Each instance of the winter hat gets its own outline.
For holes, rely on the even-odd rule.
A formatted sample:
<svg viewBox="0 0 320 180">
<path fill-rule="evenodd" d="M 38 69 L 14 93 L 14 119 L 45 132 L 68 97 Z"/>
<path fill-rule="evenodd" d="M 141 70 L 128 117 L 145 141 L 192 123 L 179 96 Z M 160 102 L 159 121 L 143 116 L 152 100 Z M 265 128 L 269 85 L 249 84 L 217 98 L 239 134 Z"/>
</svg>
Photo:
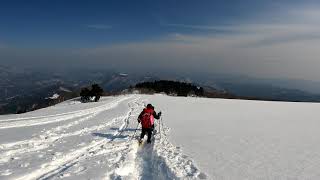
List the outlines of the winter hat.
<svg viewBox="0 0 320 180">
<path fill-rule="evenodd" d="M 148 108 L 154 109 L 154 107 L 150 104 L 148 104 L 147 107 Z"/>
</svg>

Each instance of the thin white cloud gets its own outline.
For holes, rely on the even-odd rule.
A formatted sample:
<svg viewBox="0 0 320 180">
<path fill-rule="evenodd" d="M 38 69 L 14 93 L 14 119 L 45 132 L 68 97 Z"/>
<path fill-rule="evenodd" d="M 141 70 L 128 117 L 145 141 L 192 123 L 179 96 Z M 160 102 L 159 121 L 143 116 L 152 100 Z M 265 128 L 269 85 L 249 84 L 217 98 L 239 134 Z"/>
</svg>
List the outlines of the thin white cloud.
<svg viewBox="0 0 320 180">
<path fill-rule="evenodd" d="M 306 10 L 294 13 L 290 12 L 290 16 L 284 16 L 282 22 L 276 22 L 276 23 L 264 21 L 248 23 L 236 24 L 225 26 L 207 26 L 174 24 L 168 25 L 176 27 L 177 33 L 173 33 L 156 40 L 141 42 L 134 42 L 123 44 L 114 45 L 92 49 L 85 51 L 88 57 L 95 57 L 105 62 L 107 58 L 109 63 L 120 67 L 126 64 L 130 68 L 140 68 L 151 63 L 153 67 L 160 69 L 172 69 L 177 71 L 212 72 L 243 74 L 259 77 L 286 78 L 292 78 L 314 80 L 318 80 L 320 63 L 319 59 L 320 55 L 319 46 L 320 48 L 320 23 L 311 20 L 316 18 L 318 13 L 306 13 Z M 200 29 L 225 31 L 228 33 L 207 33 L 200 35 L 201 33 L 190 34 L 184 33 L 183 28 L 193 29 L 197 30 Z"/>
<path fill-rule="evenodd" d="M 255 37 L 255 42 L 250 42 L 253 44 L 267 45 L 277 43 L 282 43 L 306 39 L 320 39 L 319 31 L 320 33 L 320 24 L 287 24 L 283 23 L 271 24 L 264 24 L 260 23 L 258 24 L 239 24 L 241 25 L 236 24 L 227 26 L 210 26 L 190 25 L 174 24 L 173 26 L 181 28 L 202 29 L 218 31 L 223 32 L 228 32 L 226 33 L 214 33 L 215 35 L 222 36 L 226 37 L 226 38 L 239 36 L 250 37 Z M 183 36 L 178 33 L 172 37 L 174 37 L 174 39 L 179 40 L 183 39 Z"/>
<path fill-rule="evenodd" d="M 217 72 L 229 74 L 243 74 L 256 77 L 291 78 L 314 80 L 319 80 L 320 74 L 319 68 L 320 46 L 320 23 L 312 20 L 318 17 L 317 13 L 310 13 L 307 9 L 298 11 L 290 11 L 289 16 L 283 16 L 281 21 L 275 22 L 258 20 L 248 23 L 236 23 L 226 26 L 201 26 L 174 24 L 175 27 L 181 26 L 181 30 L 175 28 L 176 32 L 165 36 L 154 39 L 148 41 L 112 44 L 96 48 L 92 48 L 75 50 L 72 53 L 68 52 L 59 53 L 53 52 L 49 53 L 41 51 L 42 54 L 35 50 L 34 53 L 16 52 L 4 53 L 0 53 L 0 59 L 12 59 L 13 55 L 22 60 L 30 59 L 49 64 L 48 62 L 51 57 L 53 63 L 60 59 L 62 65 L 68 63 L 80 65 L 101 66 L 130 71 L 140 71 L 147 70 L 151 72 L 158 70 L 167 70 L 189 72 Z M 204 29 L 210 29 L 222 31 L 228 31 L 228 33 L 196 33 L 190 34 L 184 33 L 183 28 Z M 67 54 L 64 58 L 60 54 Z M 3 58 L 5 54 L 9 58 Z M 33 64 L 28 62 L 24 61 L 27 64 Z"/>
<path fill-rule="evenodd" d="M 111 25 L 99 24 L 91 24 L 86 26 L 91 29 L 103 30 L 107 30 L 112 28 L 112 26 Z"/>
<path fill-rule="evenodd" d="M 271 19 L 275 19 L 269 16 L 263 19 L 256 19 L 250 22 L 240 23 L 242 22 L 233 23 L 229 23 L 229 25 L 208 25 L 186 24 L 172 23 L 160 24 L 169 28 L 172 27 L 177 31 L 184 32 L 185 29 L 193 30 L 195 32 L 201 33 L 202 30 L 206 30 L 209 35 L 221 36 L 227 39 L 231 37 L 234 38 L 240 36 L 246 37 L 252 40 L 249 44 L 243 44 L 246 45 L 261 46 L 265 46 L 282 43 L 307 40 L 314 40 L 320 38 L 319 31 L 320 33 L 320 22 L 318 21 L 320 18 L 320 8 L 316 7 L 310 7 L 306 8 L 292 8 L 276 14 L 278 20 L 275 22 L 268 20 Z"/>
<path fill-rule="evenodd" d="M 200 30 L 212 30 L 219 31 L 234 30 L 232 29 L 228 29 L 227 27 L 219 26 L 214 26 L 202 25 L 198 25 L 182 24 L 172 24 L 169 23 L 165 24 L 160 24 L 163 26 L 179 28 L 184 28 Z"/>
</svg>

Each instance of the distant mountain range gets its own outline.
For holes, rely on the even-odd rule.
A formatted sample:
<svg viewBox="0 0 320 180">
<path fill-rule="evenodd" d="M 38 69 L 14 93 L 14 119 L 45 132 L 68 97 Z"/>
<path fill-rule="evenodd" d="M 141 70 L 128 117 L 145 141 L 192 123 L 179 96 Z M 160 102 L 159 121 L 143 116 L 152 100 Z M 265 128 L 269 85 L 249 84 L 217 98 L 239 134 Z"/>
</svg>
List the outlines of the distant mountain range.
<svg viewBox="0 0 320 180">
<path fill-rule="evenodd" d="M 20 113 L 46 107 L 60 101 L 51 101 L 49 97 L 51 97 L 55 94 L 59 95 L 59 100 L 65 100 L 79 96 L 81 88 L 88 86 L 94 83 L 98 83 L 104 90 L 110 93 L 114 93 L 119 92 L 141 81 L 156 80 L 148 76 L 139 76 L 129 75 L 125 73 L 119 73 L 107 71 L 96 71 L 78 70 L 67 72 L 55 72 L 36 70 L 38 71 L 19 70 L 7 67 L 0 66 L 0 114 L 16 113 Z"/>
<path fill-rule="evenodd" d="M 22 112 L 28 111 L 45 107 L 59 101 L 69 99 L 78 96 L 81 88 L 92 84 L 97 83 L 106 91 L 110 93 L 116 93 L 142 82 L 159 80 L 164 79 L 191 83 L 205 88 L 208 92 L 212 92 L 207 96 L 218 97 L 224 97 L 216 94 L 226 94 L 239 97 L 243 97 L 247 99 L 276 100 L 287 101 L 297 101 L 320 102 L 320 95 L 292 88 L 286 88 L 286 83 L 282 88 L 280 81 L 276 82 L 280 85 L 275 85 L 270 82 L 254 80 L 241 80 L 234 78 L 227 78 L 224 76 L 201 75 L 203 76 L 172 75 L 140 74 L 135 73 L 117 72 L 111 70 L 81 69 L 66 71 L 57 71 L 38 69 L 39 70 L 18 69 L 4 66 L 0 66 L 0 114 L 4 114 Z M 59 99 L 51 102 L 47 97 L 51 97 L 55 94 L 59 94 Z"/>
</svg>

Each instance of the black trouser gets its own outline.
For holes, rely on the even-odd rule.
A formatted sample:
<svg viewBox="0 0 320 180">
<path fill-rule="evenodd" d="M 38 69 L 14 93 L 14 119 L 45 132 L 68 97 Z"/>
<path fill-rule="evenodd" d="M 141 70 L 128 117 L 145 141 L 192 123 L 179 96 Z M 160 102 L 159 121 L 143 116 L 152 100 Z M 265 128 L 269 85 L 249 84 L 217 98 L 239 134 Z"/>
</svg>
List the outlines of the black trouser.
<svg viewBox="0 0 320 180">
<path fill-rule="evenodd" d="M 151 141 L 152 129 L 150 128 L 142 128 L 142 130 L 141 134 L 140 139 L 143 139 L 146 133 L 147 133 L 148 137 L 147 141 L 150 142 Z"/>
</svg>

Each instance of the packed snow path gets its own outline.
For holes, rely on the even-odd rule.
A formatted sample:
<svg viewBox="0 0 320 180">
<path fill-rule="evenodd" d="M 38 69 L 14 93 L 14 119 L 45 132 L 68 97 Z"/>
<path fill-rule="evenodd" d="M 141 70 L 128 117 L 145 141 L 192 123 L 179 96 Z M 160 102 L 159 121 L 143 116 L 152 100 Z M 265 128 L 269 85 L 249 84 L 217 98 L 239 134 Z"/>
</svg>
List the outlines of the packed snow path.
<svg viewBox="0 0 320 180">
<path fill-rule="evenodd" d="M 83 104 L 77 101 L 67 101 L 52 107 L 20 115 L 0 116 L 0 179 L 19 179 L 23 180 L 34 179 L 145 179 L 207 179 L 206 175 L 200 172 L 196 165 L 188 156 L 184 155 L 179 147 L 175 147 L 168 139 L 169 128 L 162 124 L 158 123 L 155 141 L 151 144 L 146 144 L 139 147 L 136 139 L 140 132 L 140 128 L 135 132 L 137 125 L 136 118 L 147 102 L 142 96 L 136 95 L 103 98 L 100 102 Z"/>
</svg>

